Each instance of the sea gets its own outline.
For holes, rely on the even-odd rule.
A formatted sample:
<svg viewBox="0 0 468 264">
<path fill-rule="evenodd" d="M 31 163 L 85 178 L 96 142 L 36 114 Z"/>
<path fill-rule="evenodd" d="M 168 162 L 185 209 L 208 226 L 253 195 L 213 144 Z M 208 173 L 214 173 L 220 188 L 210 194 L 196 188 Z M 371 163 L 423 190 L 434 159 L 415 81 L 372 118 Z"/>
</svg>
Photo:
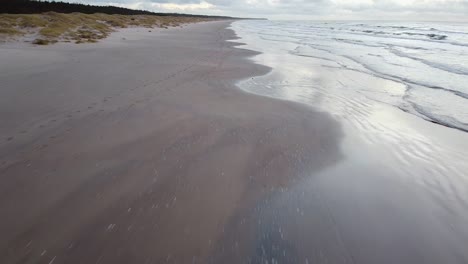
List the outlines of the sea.
<svg viewBox="0 0 468 264">
<path fill-rule="evenodd" d="M 318 173 L 311 174 L 276 201 L 278 208 L 270 209 L 276 212 L 296 207 L 298 212 L 315 212 L 313 203 L 319 199 L 332 220 L 340 242 L 348 248 L 348 258 L 341 263 L 468 263 L 468 125 L 468 24 L 451 22 L 301 21 L 246 20 L 234 22 L 231 26 L 239 38 L 231 41 L 239 43 L 239 47 L 260 52 L 251 61 L 272 68 L 268 74 L 240 81 L 238 86 L 245 91 L 282 100 L 293 101 L 307 106 L 313 111 L 327 114 L 340 124 L 343 136 L 340 142 L 342 157 L 338 163 Z M 306 223 L 315 221 L 321 216 L 309 214 L 307 221 L 301 220 L 304 214 L 289 214 L 282 222 L 304 223 L 303 231 L 315 227 Z M 290 241 L 293 248 L 300 248 L 304 241 Z M 328 248 L 319 254 L 326 258 Z M 328 259 L 332 264 L 340 261 Z"/>
<path fill-rule="evenodd" d="M 244 33 L 255 34 L 261 42 L 286 49 L 289 55 L 317 61 L 321 66 L 346 72 L 352 71 L 364 78 L 380 80 L 385 87 L 373 85 L 373 82 L 363 82 L 355 84 L 352 89 L 370 99 L 388 104 L 433 122 L 468 132 L 468 23 L 390 22 L 316 22 L 296 21 L 292 22 L 250 21 L 237 23 L 235 27 Z M 331 76 L 339 84 L 340 76 Z"/>
</svg>

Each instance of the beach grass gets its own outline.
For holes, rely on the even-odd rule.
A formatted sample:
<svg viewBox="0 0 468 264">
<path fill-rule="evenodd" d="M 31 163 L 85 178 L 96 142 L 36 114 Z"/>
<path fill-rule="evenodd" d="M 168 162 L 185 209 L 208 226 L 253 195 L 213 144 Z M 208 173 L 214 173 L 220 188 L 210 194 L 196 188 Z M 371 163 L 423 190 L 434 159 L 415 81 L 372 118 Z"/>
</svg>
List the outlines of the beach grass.
<svg viewBox="0 0 468 264">
<path fill-rule="evenodd" d="M 33 34 L 37 35 L 32 44 L 45 45 L 58 42 L 73 42 L 78 43 L 95 42 L 106 37 L 116 29 L 129 27 L 164 28 L 179 26 L 183 24 L 204 21 L 213 19 L 196 17 L 143 15 L 114 15 L 98 13 L 94 14 L 74 13 L 67 14 L 51 12 L 40 14 L 0 14 L 0 39 L 13 38 L 27 34 Z"/>
</svg>

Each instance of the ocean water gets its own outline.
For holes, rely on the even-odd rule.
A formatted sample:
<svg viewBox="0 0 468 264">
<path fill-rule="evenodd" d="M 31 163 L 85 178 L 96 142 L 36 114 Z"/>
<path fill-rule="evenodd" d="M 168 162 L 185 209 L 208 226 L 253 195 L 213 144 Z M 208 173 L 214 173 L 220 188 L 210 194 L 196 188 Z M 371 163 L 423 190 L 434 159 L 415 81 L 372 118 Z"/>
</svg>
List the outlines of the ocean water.
<svg viewBox="0 0 468 264">
<path fill-rule="evenodd" d="M 341 143 L 342 158 L 337 164 L 309 177 L 276 199 L 274 209 L 266 209 L 265 215 L 274 215 L 283 231 L 294 222 L 301 229 L 314 233 L 314 224 L 322 215 L 316 215 L 317 207 L 323 208 L 334 222 L 329 227 L 339 233 L 339 242 L 347 249 L 350 263 L 468 263 L 468 173 L 468 25 L 460 23 L 400 22 L 322 22 L 300 21 L 239 21 L 231 24 L 240 39 L 234 41 L 244 43 L 241 47 L 262 52 L 251 59 L 255 62 L 272 68 L 270 73 L 239 82 L 240 88 L 253 93 L 301 103 L 309 106 L 316 111 L 327 113 L 341 125 L 343 132 Z M 303 238 L 290 238 L 289 245 L 298 250 L 308 244 L 320 245 L 335 238 L 331 237 L 310 237 L 307 243 Z M 342 263 L 333 259 L 331 246 L 325 246 L 319 253 L 333 263 Z M 290 208 L 297 208 L 301 216 L 281 215 Z"/>
<path fill-rule="evenodd" d="M 468 24 L 460 23 L 370 22 L 363 23 L 355 22 L 292 22 L 250 21 L 246 23 L 238 23 L 235 27 L 243 31 L 257 34 L 260 39 L 270 43 L 275 42 L 284 43 L 288 48 L 289 55 L 319 59 L 323 67 L 330 67 L 356 72 L 371 78 L 381 79 L 387 83 L 385 88 L 377 87 L 369 87 L 365 84 L 355 87 L 356 91 L 374 100 L 378 100 L 433 122 L 462 130 L 468 131 Z"/>
</svg>

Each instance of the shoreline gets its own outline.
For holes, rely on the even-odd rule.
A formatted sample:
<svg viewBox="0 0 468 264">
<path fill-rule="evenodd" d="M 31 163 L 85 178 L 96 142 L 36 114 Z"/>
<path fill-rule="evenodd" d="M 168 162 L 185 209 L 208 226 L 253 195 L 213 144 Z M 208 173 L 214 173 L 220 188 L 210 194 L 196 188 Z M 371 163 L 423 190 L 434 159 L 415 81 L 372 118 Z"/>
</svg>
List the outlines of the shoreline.
<svg viewBox="0 0 468 264">
<path fill-rule="evenodd" d="M 338 51 L 322 54 L 319 49 L 310 51 L 306 47 L 315 47 L 327 39 L 318 38 L 313 34 L 300 45 L 287 39 L 305 35 L 303 31 L 285 33 L 289 23 L 240 23 L 232 25 L 247 44 L 246 48 L 261 52 L 253 61 L 273 68 L 272 73 L 240 83 L 241 88 L 253 93 L 295 101 L 329 113 L 341 125 L 343 136 L 340 145 L 341 160 L 332 166 L 320 171 L 270 202 L 270 209 L 260 214 L 289 233 L 287 248 L 296 250 L 298 255 L 303 254 L 312 263 L 326 259 L 331 263 L 349 262 L 368 263 L 465 263 L 468 257 L 461 245 L 468 243 L 468 232 L 464 224 L 468 218 L 468 185 L 466 179 L 467 164 L 464 157 L 468 155 L 467 150 L 468 134 L 462 131 L 430 122 L 416 115 L 405 112 L 398 107 L 398 99 L 405 94 L 406 88 L 401 84 L 368 72 L 356 70 L 354 61 L 349 61 L 347 56 Z M 359 48 L 360 44 L 347 50 L 350 54 L 360 51 L 364 54 L 378 53 L 381 48 Z M 331 50 L 340 44 L 332 30 L 324 31 L 330 33 L 328 41 Z M 267 27 L 274 38 L 261 38 Z M 311 23 L 299 22 L 297 26 L 305 28 Z M 384 68 L 385 60 L 372 65 Z M 298 208 L 300 214 L 295 214 L 291 204 Z M 320 257 L 312 252 L 321 252 Z M 332 235 L 338 233 L 339 239 Z M 325 24 L 327 30 L 331 25 Z M 270 220 L 273 214 L 275 221 Z M 368 26 L 383 26 L 372 24 Z"/>
<path fill-rule="evenodd" d="M 207 22 L 154 33 L 134 32 L 123 39 L 118 34 L 99 43 L 76 47 L 60 45 L 38 49 L 20 48 L 0 53 L 1 92 L 2 119 L 7 125 L 0 131 L 1 211 L 0 233 L 5 238 L 0 244 L 0 261 L 10 263 L 25 261 L 40 263 L 58 262 L 115 263 L 157 262 L 164 261 L 185 263 L 190 261 L 236 263 L 250 259 L 258 260 L 271 258 L 256 251 L 262 231 L 257 232 L 256 208 L 293 186 L 303 177 L 307 177 L 340 160 L 340 125 L 328 115 L 299 104 L 248 93 L 235 86 L 236 81 L 265 74 L 269 69 L 248 60 L 257 53 L 237 47 L 235 32 L 227 28 L 230 22 Z"/>
</svg>

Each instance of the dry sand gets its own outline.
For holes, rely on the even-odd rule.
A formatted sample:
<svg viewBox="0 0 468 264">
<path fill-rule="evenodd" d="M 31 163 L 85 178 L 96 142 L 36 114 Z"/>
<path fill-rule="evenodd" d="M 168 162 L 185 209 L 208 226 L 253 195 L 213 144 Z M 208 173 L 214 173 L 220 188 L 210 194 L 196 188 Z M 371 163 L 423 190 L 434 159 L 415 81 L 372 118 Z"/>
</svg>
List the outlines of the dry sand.
<svg viewBox="0 0 468 264">
<path fill-rule="evenodd" d="M 206 22 L 168 30 L 129 29 L 118 32 L 100 43 L 83 45 L 61 44 L 44 47 L 13 44 L 0 46 L 0 219 L 0 263 L 235 263 L 276 259 L 294 261 L 297 257 L 259 249 L 258 242 L 268 245 L 268 237 L 259 237 L 258 228 L 261 224 L 255 213 L 258 208 L 283 191 L 301 177 L 308 177 L 339 160 L 340 127 L 330 116 L 296 104 L 241 92 L 235 85 L 236 81 L 267 73 L 269 69 L 249 62 L 248 57 L 255 54 L 226 41 L 235 37 L 234 32 L 226 28 L 230 22 Z"/>
</svg>

